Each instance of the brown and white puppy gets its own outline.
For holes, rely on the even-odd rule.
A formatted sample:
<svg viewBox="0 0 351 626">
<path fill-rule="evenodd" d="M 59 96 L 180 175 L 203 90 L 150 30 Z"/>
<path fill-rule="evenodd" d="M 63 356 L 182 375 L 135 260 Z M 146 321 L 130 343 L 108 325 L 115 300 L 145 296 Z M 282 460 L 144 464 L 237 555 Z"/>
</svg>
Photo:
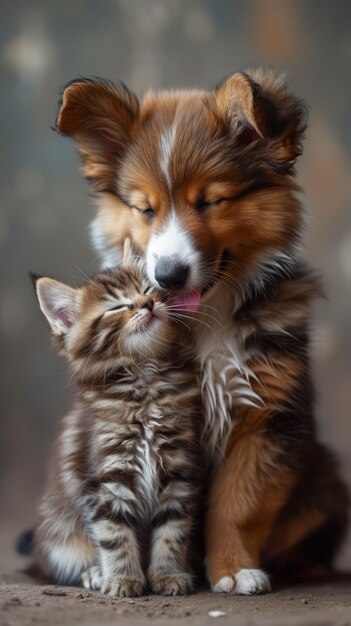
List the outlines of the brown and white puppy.
<svg viewBox="0 0 351 626">
<path fill-rule="evenodd" d="M 306 571 L 320 564 L 329 566 L 347 526 L 347 494 L 329 453 L 316 440 L 309 358 L 309 325 L 311 308 L 320 291 L 315 275 L 300 261 L 304 218 L 294 177 L 294 164 L 302 149 L 301 145 L 306 125 L 306 107 L 288 91 L 283 81 L 270 72 L 256 69 L 227 76 L 214 91 L 189 91 L 149 92 L 139 101 L 122 83 L 115 85 L 107 81 L 77 79 L 64 88 L 57 118 L 57 131 L 73 137 L 81 154 L 83 173 L 92 183 L 99 212 L 92 226 L 92 239 L 106 266 L 117 264 L 124 236 L 129 235 L 146 258 L 149 278 L 154 284 L 174 294 L 174 304 L 194 321 L 206 422 L 204 435 L 209 453 L 217 467 L 210 490 L 206 528 L 208 574 L 213 590 L 246 594 L 265 592 L 271 587 L 263 566 L 272 571 L 283 563 L 286 569 Z"/>
</svg>

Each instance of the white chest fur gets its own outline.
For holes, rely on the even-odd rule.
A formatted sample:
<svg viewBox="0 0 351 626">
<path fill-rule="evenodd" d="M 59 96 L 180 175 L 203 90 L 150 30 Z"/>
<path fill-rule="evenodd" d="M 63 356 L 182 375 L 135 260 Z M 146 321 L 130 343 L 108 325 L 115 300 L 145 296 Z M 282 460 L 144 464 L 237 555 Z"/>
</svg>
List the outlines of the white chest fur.
<svg viewBox="0 0 351 626">
<path fill-rule="evenodd" d="M 234 304 L 230 293 L 225 296 L 216 294 L 207 303 L 215 309 L 203 308 L 203 318 L 199 313 L 200 323 L 196 325 L 197 339 L 197 354 L 200 364 L 201 381 L 200 381 L 206 421 L 204 436 L 204 442 L 215 462 L 220 460 L 225 451 L 227 441 L 235 420 L 235 408 L 244 405 L 257 407 L 260 403 L 260 397 L 252 390 L 251 383 L 253 374 L 247 364 L 248 355 L 245 350 L 240 336 L 233 322 Z M 209 317 L 209 311 L 217 321 Z M 200 322 L 205 322 L 206 326 Z"/>
</svg>

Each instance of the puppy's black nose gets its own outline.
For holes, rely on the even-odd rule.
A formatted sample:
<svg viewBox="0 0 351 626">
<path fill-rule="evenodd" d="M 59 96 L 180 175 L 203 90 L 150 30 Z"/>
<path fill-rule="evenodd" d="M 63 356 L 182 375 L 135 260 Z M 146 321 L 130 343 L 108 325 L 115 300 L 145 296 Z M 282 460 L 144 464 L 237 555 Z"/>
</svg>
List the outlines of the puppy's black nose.
<svg viewBox="0 0 351 626">
<path fill-rule="evenodd" d="M 190 269 L 189 266 L 183 264 L 171 258 L 164 257 L 160 257 L 156 264 L 155 271 L 155 277 L 160 286 L 165 289 L 180 289 L 184 287 L 188 278 Z"/>
</svg>

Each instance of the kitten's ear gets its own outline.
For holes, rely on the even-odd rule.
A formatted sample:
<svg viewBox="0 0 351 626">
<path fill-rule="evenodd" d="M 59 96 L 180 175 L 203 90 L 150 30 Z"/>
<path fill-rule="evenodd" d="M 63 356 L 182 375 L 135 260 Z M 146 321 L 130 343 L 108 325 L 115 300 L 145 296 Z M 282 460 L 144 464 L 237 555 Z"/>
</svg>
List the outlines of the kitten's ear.
<svg viewBox="0 0 351 626">
<path fill-rule="evenodd" d="M 280 174 L 290 173 L 296 159 L 302 153 L 302 141 L 307 123 L 307 110 L 305 104 L 298 98 L 290 93 L 282 77 L 276 75 L 271 71 L 260 68 L 253 68 L 245 72 L 235 73 L 225 78 L 214 92 L 217 108 L 234 132 L 236 140 L 241 144 L 248 145 L 261 139 L 259 152 L 261 160 L 265 160 L 272 168 Z"/>
<path fill-rule="evenodd" d="M 78 290 L 72 288 L 58 281 L 44 277 L 39 277 L 35 283 L 35 287 L 40 306 L 51 327 L 52 331 L 56 334 L 66 333 L 72 324 L 78 312 Z"/>
<path fill-rule="evenodd" d="M 123 251 L 122 266 L 126 266 L 130 264 L 135 256 L 136 252 L 133 246 L 131 239 L 128 237 L 126 237 L 124 242 Z"/>
</svg>

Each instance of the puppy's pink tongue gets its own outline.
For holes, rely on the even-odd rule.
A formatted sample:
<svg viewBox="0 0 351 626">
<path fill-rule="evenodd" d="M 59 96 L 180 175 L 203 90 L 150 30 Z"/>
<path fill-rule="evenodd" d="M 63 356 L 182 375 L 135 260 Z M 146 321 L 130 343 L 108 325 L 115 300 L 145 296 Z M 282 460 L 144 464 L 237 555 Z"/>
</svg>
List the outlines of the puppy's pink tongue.
<svg viewBox="0 0 351 626">
<path fill-rule="evenodd" d="M 199 308 L 201 297 L 201 290 L 197 290 L 192 292 L 180 294 L 173 299 L 171 303 L 177 310 L 190 311 L 195 311 Z"/>
</svg>

